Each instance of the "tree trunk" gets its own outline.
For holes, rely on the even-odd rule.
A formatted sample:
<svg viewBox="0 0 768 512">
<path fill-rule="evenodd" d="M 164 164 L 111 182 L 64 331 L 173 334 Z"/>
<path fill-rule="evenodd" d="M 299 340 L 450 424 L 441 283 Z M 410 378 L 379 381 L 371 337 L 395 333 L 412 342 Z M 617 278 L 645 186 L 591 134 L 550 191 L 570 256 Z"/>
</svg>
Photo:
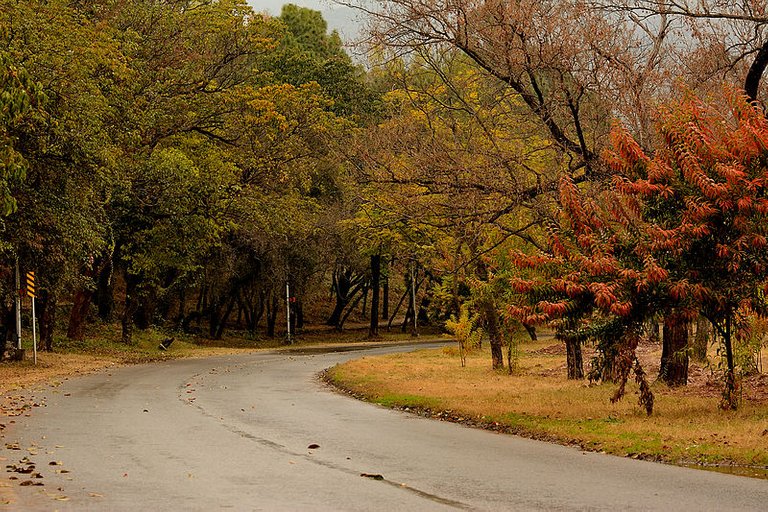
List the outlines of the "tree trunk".
<svg viewBox="0 0 768 512">
<path fill-rule="evenodd" d="M 725 384 L 723 394 L 723 398 L 721 402 L 721 408 L 728 410 L 736 410 L 738 405 L 737 387 L 735 373 L 735 367 L 732 344 L 732 314 L 729 314 L 726 318 L 725 332 L 723 337 L 723 341 L 726 351 L 726 359 L 727 367 L 725 377 Z"/>
<path fill-rule="evenodd" d="M 430 320 L 428 312 L 431 301 L 429 295 L 425 294 L 419 302 L 418 315 L 418 324 L 422 326 L 426 326 L 430 325 Z"/>
<path fill-rule="evenodd" d="M 764 72 L 768 64 L 768 42 L 765 42 L 760 48 L 754 58 L 745 80 L 744 89 L 750 101 L 756 101 L 760 82 Z"/>
<path fill-rule="evenodd" d="M 526 325 L 524 325 L 524 327 L 529 336 L 532 342 L 533 341 L 537 341 L 537 334 L 536 330 L 534 326 Z"/>
<path fill-rule="evenodd" d="M 295 316 L 295 325 L 297 332 L 302 330 L 305 326 L 305 322 L 303 308 L 303 303 L 301 299 L 297 298 L 296 302 L 294 303 L 295 309 L 294 308 Z"/>
<path fill-rule="evenodd" d="M 46 352 L 53 352 L 53 335 L 55 324 L 57 301 L 55 295 L 50 293 L 46 290 L 41 290 L 40 295 L 40 338 L 44 345 Z"/>
<path fill-rule="evenodd" d="M 407 287 L 406 290 L 401 296 L 392 313 L 389 318 L 387 326 L 387 330 L 390 331 L 394 319 L 409 293 L 409 289 Z"/>
<path fill-rule="evenodd" d="M 662 335 L 662 350 L 661 365 L 658 378 L 670 386 L 681 386 L 687 384 L 689 356 L 687 351 L 688 343 L 688 322 L 682 315 L 676 312 L 665 314 Z"/>
<path fill-rule="evenodd" d="M 150 328 L 153 324 L 155 319 L 157 308 L 157 289 L 153 287 L 149 289 L 145 289 L 141 302 L 138 307 L 135 317 L 136 326 L 142 331 Z"/>
<path fill-rule="evenodd" d="M 389 282 L 388 275 L 384 274 L 382 281 L 382 285 L 381 320 L 388 320 L 389 314 Z"/>
<path fill-rule="evenodd" d="M 582 355 L 581 344 L 579 340 L 569 336 L 565 336 L 562 338 L 564 341 L 566 346 L 567 378 L 573 380 L 579 380 L 584 378 L 583 362 Z"/>
<path fill-rule="evenodd" d="M 700 362 L 706 362 L 707 358 L 707 350 L 710 343 L 712 329 L 709 320 L 700 315 L 696 321 L 696 331 L 692 351 L 692 356 L 695 361 Z"/>
<path fill-rule="evenodd" d="M 491 300 L 484 300 L 480 305 L 480 309 L 491 348 L 492 366 L 493 370 L 504 369 L 502 339 L 499 323 L 499 315 Z"/>
<path fill-rule="evenodd" d="M 225 327 L 228 320 L 234 308 L 237 299 L 236 296 L 232 296 L 229 301 L 225 310 L 218 323 L 217 327 L 213 333 L 213 339 L 218 340 L 222 338 Z"/>
<path fill-rule="evenodd" d="M 73 304 L 70 315 L 67 333 L 67 338 L 74 340 L 82 340 L 84 337 L 85 326 L 93 293 L 89 289 L 81 288 L 75 294 L 73 298 Z"/>
<path fill-rule="evenodd" d="M 648 337 L 649 341 L 653 343 L 657 343 L 661 342 L 661 333 L 658 320 L 655 318 L 649 322 L 648 327 Z"/>
<path fill-rule="evenodd" d="M 278 314 L 279 304 L 278 297 L 274 294 L 269 294 L 272 296 L 268 298 L 266 311 L 267 317 L 267 335 L 272 338 L 274 338 L 276 334 L 276 322 Z"/>
<path fill-rule="evenodd" d="M 5 304 L 0 300 L 0 360 L 4 359 L 5 351 L 9 348 L 8 341 L 13 331 L 15 331 L 15 317 L 13 308 L 7 308 Z"/>
<path fill-rule="evenodd" d="M 134 317 L 140 305 L 138 294 L 139 292 L 139 277 L 126 272 L 125 280 L 126 282 L 126 293 L 123 314 L 121 319 L 122 333 L 122 342 L 126 344 L 133 344 Z"/>
<path fill-rule="evenodd" d="M 368 337 L 374 338 L 379 336 L 379 302 L 380 292 L 381 270 L 381 254 L 371 255 L 371 289 L 372 291 L 369 332 Z"/>
<path fill-rule="evenodd" d="M 364 291 L 362 294 L 358 295 L 346 312 L 339 321 L 336 327 L 336 331 L 342 331 L 344 323 L 345 323 L 349 316 L 354 310 L 357 305 L 364 296 L 367 295 L 367 291 Z"/>
<path fill-rule="evenodd" d="M 95 300 L 97 306 L 99 318 L 107 323 L 112 320 L 114 309 L 114 293 L 113 270 L 113 264 L 111 254 L 105 257 L 104 265 L 98 276 Z"/>
<path fill-rule="evenodd" d="M 335 295 L 335 305 L 332 313 L 325 324 L 338 327 L 343 314 L 344 310 L 363 285 L 361 277 L 354 278 L 352 271 L 345 269 L 337 270 L 333 274 L 333 280 L 332 291 Z"/>
</svg>

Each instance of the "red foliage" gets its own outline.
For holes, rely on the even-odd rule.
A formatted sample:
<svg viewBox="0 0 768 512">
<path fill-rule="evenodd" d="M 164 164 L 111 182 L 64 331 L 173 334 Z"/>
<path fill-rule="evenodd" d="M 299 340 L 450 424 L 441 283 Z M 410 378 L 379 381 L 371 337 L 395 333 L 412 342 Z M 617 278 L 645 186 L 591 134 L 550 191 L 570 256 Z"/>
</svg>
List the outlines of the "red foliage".
<svg viewBox="0 0 768 512">
<path fill-rule="evenodd" d="M 515 293 L 531 293 L 538 297 L 529 306 L 510 308 L 510 314 L 529 323 L 550 320 L 574 314 L 584 314 L 585 309 L 568 307 L 572 303 L 586 304 L 599 314 L 626 317 L 652 313 L 653 308 L 677 307 L 706 310 L 717 322 L 748 302 L 768 276 L 768 132 L 768 121 L 759 106 L 750 103 L 737 91 L 725 91 L 730 109 L 717 108 L 690 95 L 681 103 L 663 108 L 657 117 L 660 145 L 652 155 L 646 152 L 623 126 L 615 125 L 611 135 L 611 148 L 603 154 L 604 160 L 614 172 L 610 190 L 589 194 L 568 178 L 562 179 L 559 190 L 560 216 L 550 240 L 549 254 L 512 255 L 516 266 L 541 273 L 539 281 L 512 282 Z"/>
</svg>

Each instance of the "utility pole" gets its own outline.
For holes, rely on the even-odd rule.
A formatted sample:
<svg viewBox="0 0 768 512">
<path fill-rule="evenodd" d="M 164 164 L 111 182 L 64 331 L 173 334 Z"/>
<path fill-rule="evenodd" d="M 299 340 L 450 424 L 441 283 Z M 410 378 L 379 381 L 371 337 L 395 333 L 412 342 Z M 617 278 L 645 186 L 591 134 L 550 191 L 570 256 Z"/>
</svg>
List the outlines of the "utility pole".
<svg viewBox="0 0 768 512">
<path fill-rule="evenodd" d="M 17 346 L 16 348 L 20 350 L 22 346 L 21 343 L 21 286 L 18 255 L 16 255 L 15 264 L 15 299 L 16 321 L 16 330 Z"/>
<path fill-rule="evenodd" d="M 287 343 L 290 344 L 292 343 L 291 332 L 291 324 L 290 301 L 290 292 L 289 281 L 287 278 L 286 281 L 285 287 L 286 293 L 286 311 L 287 339 Z"/>
<path fill-rule="evenodd" d="M 411 289 L 412 293 L 413 313 L 413 329 L 412 336 L 417 338 L 418 334 L 418 327 L 417 318 L 418 314 L 417 312 L 415 280 L 415 272 L 416 266 L 415 261 L 411 270 Z"/>
</svg>

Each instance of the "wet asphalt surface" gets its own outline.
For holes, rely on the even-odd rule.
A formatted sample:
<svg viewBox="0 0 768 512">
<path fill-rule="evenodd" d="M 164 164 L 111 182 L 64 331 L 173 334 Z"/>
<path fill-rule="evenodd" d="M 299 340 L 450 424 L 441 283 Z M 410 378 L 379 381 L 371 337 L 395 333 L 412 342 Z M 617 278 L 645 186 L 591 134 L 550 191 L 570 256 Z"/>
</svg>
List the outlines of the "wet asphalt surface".
<svg viewBox="0 0 768 512">
<path fill-rule="evenodd" d="M 768 510 L 768 481 L 613 457 L 432 420 L 364 403 L 331 390 L 316 377 L 321 370 L 351 358 L 414 349 L 408 345 L 342 352 L 259 353 L 119 368 L 80 378 L 34 393 L 35 407 L 6 428 L 0 453 L 6 467 L 5 478 L 16 496 L 7 510 L 209 511 L 214 510 L 348 510 L 353 511 L 440 510 Z M 44 485 L 19 485 L 26 481 Z"/>
</svg>

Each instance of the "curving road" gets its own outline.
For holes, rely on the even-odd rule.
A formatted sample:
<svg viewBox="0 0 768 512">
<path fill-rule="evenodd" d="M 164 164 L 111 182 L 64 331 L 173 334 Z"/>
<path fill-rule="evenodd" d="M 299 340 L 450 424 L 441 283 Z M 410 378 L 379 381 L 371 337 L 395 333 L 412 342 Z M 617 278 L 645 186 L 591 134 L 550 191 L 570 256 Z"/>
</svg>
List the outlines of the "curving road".
<svg viewBox="0 0 768 512">
<path fill-rule="evenodd" d="M 122 368 L 72 380 L 45 392 L 45 405 L 7 428 L 0 456 L 18 468 L 31 461 L 45 486 L 18 486 L 30 475 L 12 472 L 15 497 L 11 510 L 181 510 L 349 510 L 353 511 L 404 510 L 768 510 L 768 481 L 758 480 L 607 456 L 421 418 L 363 403 L 330 391 L 315 378 L 318 371 L 353 357 L 414 347 L 380 347 L 362 352 L 315 354 L 262 353 Z M 8 449 L 16 441 L 22 450 Z"/>
</svg>

